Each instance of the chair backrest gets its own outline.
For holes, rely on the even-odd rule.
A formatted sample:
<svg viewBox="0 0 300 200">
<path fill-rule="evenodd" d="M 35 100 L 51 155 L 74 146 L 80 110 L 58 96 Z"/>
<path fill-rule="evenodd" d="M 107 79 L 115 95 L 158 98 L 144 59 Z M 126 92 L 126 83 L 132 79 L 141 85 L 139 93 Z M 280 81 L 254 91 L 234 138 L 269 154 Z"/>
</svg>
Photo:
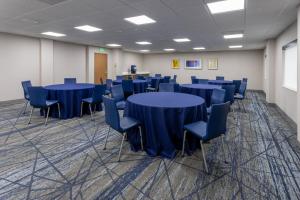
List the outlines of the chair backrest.
<svg viewBox="0 0 300 200">
<path fill-rule="evenodd" d="M 222 90 L 223 88 L 226 92 L 225 95 L 225 99 L 224 103 L 225 102 L 229 101 L 231 104 L 234 103 L 235 86 L 236 85 L 231 84 L 232 85 L 222 85 Z"/>
<path fill-rule="evenodd" d="M 30 98 L 30 105 L 37 108 L 42 108 L 46 107 L 46 101 L 48 96 L 48 92 L 45 88 L 41 87 L 29 87 L 28 90 Z"/>
<path fill-rule="evenodd" d="M 214 89 L 212 93 L 211 99 L 211 103 L 212 105 L 217 104 L 224 103 L 225 97 L 225 93 L 227 92 L 223 89 Z"/>
<path fill-rule="evenodd" d="M 196 76 L 191 76 L 191 81 L 193 82 L 194 79 L 196 79 Z"/>
<path fill-rule="evenodd" d="M 155 74 L 155 77 L 161 77 L 161 74 Z"/>
<path fill-rule="evenodd" d="M 225 79 L 224 76 L 216 76 L 216 80 L 224 80 Z"/>
<path fill-rule="evenodd" d="M 64 83 L 67 84 L 76 84 L 77 80 L 76 82 L 76 78 L 64 78 Z"/>
<path fill-rule="evenodd" d="M 111 98 L 107 96 L 103 96 L 102 99 L 103 99 L 105 114 L 105 122 L 112 128 L 117 131 L 120 131 L 120 119 L 116 104 L 114 100 L 114 99 Z"/>
<path fill-rule="evenodd" d="M 244 98 L 245 96 L 245 94 L 247 86 L 247 82 L 242 82 L 239 89 L 239 94 L 243 96 Z"/>
<path fill-rule="evenodd" d="M 106 86 L 105 84 L 97 84 L 93 90 L 93 96 L 92 94 L 93 103 L 97 103 L 102 102 L 102 96 L 105 94 Z"/>
<path fill-rule="evenodd" d="M 122 85 L 114 85 L 113 87 L 112 85 L 111 91 L 112 97 L 116 102 L 124 100 L 124 93 Z"/>
<path fill-rule="evenodd" d="M 198 83 L 203 84 L 208 84 L 208 81 L 210 80 L 206 79 L 198 79 Z"/>
<path fill-rule="evenodd" d="M 243 82 L 247 82 L 248 80 L 248 78 L 243 78 L 242 80 Z"/>
<path fill-rule="evenodd" d="M 240 86 L 241 84 L 241 80 L 233 80 L 233 84 L 235 85 L 235 93 L 238 93 L 239 91 Z"/>
<path fill-rule="evenodd" d="M 171 76 L 164 76 L 163 82 L 165 83 L 169 83 L 171 78 Z"/>
<path fill-rule="evenodd" d="M 119 75 L 117 77 L 116 75 L 116 80 L 123 80 L 123 76 Z"/>
<path fill-rule="evenodd" d="M 112 85 L 113 87 L 113 83 L 112 79 L 106 79 L 106 89 L 110 91 L 111 91 Z"/>
<path fill-rule="evenodd" d="M 159 86 L 159 92 L 174 92 L 175 90 L 175 85 L 171 83 L 160 83 Z"/>
<path fill-rule="evenodd" d="M 175 83 L 177 79 L 177 75 L 174 75 L 173 78 L 175 81 Z"/>
<path fill-rule="evenodd" d="M 209 117 L 207 125 L 206 136 L 203 137 L 204 140 L 210 140 L 220 136 L 221 134 L 225 134 L 227 125 L 226 127 L 228 113 L 230 109 L 230 102 L 226 102 L 226 103 L 212 105 L 210 117 Z"/>
<path fill-rule="evenodd" d="M 27 81 L 23 81 L 21 82 L 24 94 L 24 98 L 28 100 L 29 100 L 29 95 L 28 88 L 31 87 L 32 87 L 31 81 L 29 80 Z"/>
<path fill-rule="evenodd" d="M 199 79 L 195 78 L 193 79 L 192 80 L 192 84 L 198 84 L 199 83 Z"/>
<path fill-rule="evenodd" d="M 157 79 L 153 78 L 155 79 L 151 79 L 151 87 L 156 89 L 157 91 L 159 86 L 160 80 L 161 79 Z"/>
<path fill-rule="evenodd" d="M 141 80 L 145 80 L 145 77 L 141 75 L 138 75 L 136 78 L 136 79 Z"/>
<path fill-rule="evenodd" d="M 134 91 L 134 87 L 133 80 L 122 80 L 122 85 L 124 93 L 125 92 L 133 92 Z"/>
</svg>

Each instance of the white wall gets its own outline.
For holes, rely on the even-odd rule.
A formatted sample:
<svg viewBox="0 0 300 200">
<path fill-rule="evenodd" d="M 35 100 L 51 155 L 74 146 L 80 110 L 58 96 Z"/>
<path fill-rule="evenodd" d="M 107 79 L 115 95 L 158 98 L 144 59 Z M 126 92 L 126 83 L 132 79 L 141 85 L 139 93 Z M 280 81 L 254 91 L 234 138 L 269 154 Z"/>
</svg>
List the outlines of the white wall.
<svg viewBox="0 0 300 200">
<path fill-rule="evenodd" d="M 248 77 L 248 88 L 250 89 L 263 90 L 263 50 L 252 50 L 250 51 L 237 51 L 215 52 L 206 52 L 183 54 L 150 54 L 144 55 L 143 70 L 151 72 L 152 74 L 156 73 L 160 73 L 164 75 L 170 75 L 177 74 L 179 83 L 190 83 L 192 74 L 202 78 L 214 79 L 218 75 L 224 75 L 225 79 L 232 80 L 236 79 L 239 80 L 244 77 Z M 181 59 L 181 64 L 184 64 L 185 59 L 194 59 L 201 58 L 203 63 L 203 70 L 185 70 L 183 66 L 181 69 L 171 69 L 171 62 L 173 58 L 177 58 Z M 208 62 L 208 58 L 218 58 L 219 68 L 218 70 L 207 70 Z"/>
<path fill-rule="evenodd" d="M 54 78 L 53 53 L 53 40 L 43 39 L 41 39 L 40 42 L 40 61 L 41 79 L 41 84 L 44 85 L 48 85 L 53 83 L 54 82 Z"/>
<path fill-rule="evenodd" d="M 123 67 L 122 72 L 127 72 L 128 70 L 131 66 L 132 65 L 136 65 L 137 67 L 137 71 L 143 71 L 143 64 L 144 66 L 143 60 L 143 56 L 144 58 L 143 54 L 139 54 L 130 52 L 124 52 L 123 55 Z"/>
<path fill-rule="evenodd" d="M 297 124 L 298 124 L 297 128 L 298 132 L 297 137 L 298 141 L 300 141 L 300 100 L 299 102 L 300 98 L 300 6 L 298 7 L 297 22 L 297 33 L 298 55 L 297 59 L 298 63 L 297 72 L 298 81 L 297 88 L 298 88 L 297 95 L 298 102 L 297 107 Z"/>
<path fill-rule="evenodd" d="M 3 101 L 15 99 L 19 99 L 23 97 L 23 93 L 21 85 L 21 81 L 27 80 L 31 80 L 33 85 L 40 85 L 40 44 L 39 39 L 32 38 L 13 35 L 0 33 L 0 94 L 0 101 Z"/>
<path fill-rule="evenodd" d="M 69 43 L 58 42 L 54 41 L 53 48 L 53 61 L 54 71 L 53 69 L 54 75 L 54 83 L 62 83 L 65 77 L 73 77 L 77 78 L 77 82 L 86 82 L 86 77 L 87 69 L 86 62 L 87 64 L 86 57 L 86 46 L 73 44 Z"/>
</svg>

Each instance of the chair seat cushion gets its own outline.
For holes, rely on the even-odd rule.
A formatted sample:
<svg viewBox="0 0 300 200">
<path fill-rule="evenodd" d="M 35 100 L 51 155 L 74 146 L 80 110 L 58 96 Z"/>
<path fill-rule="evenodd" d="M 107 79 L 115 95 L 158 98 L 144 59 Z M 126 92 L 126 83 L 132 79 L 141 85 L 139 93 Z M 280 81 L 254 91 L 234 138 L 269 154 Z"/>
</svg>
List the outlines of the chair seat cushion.
<svg viewBox="0 0 300 200">
<path fill-rule="evenodd" d="M 107 95 L 111 93 L 109 90 L 105 90 L 105 95 Z"/>
<path fill-rule="evenodd" d="M 84 102 L 89 103 L 91 103 L 89 104 L 93 103 L 93 99 L 91 98 L 86 98 L 81 100 Z"/>
<path fill-rule="evenodd" d="M 58 101 L 56 100 L 47 100 L 46 102 L 46 106 L 51 106 L 58 103 Z"/>
<path fill-rule="evenodd" d="M 188 131 L 192 134 L 200 138 L 201 139 L 205 138 L 206 135 L 207 123 L 203 121 L 199 121 L 199 122 L 192 123 L 184 126 L 184 129 Z"/>
<path fill-rule="evenodd" d="M 30 99 L 29 95 L 27 95 L 26 94 L 25 99 L 29 101 Z"/>
<path fill-rule="evenodd" d="M 237 94 L 233 97 L 236 99 L 244 99 L 244 96 L 240 94 Z"/>
<path fill-rule="evenodd" d="M 146 90 L 151 91 L 156 91 L 156 89 L 151 87 L 147 87 L 149 88 L 146 88 Z"/>
<path fill-rule="evenodd" d="M 123 117 L 120 121 L 120 126 L 123 132 L 124 130 L 124 132 L 127 131 L 129 129 L 134 127 L 140 124 L 141 123 L 137 120 L 133 118 L 127 117 Z"/>
<path fill-rule="evenodd" d="M 120 101 L 116 103 L 117 109 L 120 110 L 124 110 L 126 105 L 126 102 L 124 101 Z"/>
</svg>

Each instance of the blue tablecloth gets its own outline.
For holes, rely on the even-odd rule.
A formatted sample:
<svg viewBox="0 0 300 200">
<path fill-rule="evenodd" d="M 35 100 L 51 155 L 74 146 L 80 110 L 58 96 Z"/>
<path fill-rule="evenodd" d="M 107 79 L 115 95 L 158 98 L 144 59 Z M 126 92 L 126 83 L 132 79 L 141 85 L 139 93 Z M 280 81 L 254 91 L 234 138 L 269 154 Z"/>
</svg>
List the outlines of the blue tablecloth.
<svg viewBox="0 0 300 200">
<path fill-rule="evenodd" d="M 180 150 L 182 148 L 183 134 L 184 131 L 183 126 L 186 124 L 201 120 L 207 120 L 207 114 L 204 99 L 193 95 L 178 93 L 161 92 L 155 93 L 145 93 L 133 95 L 128 98 L 125 112 L 125 116 L 133 117 L 141 122 L 143 127 L 142 128 L 143 132 L 144 146 L 147 153 L 151 156 L 157 156 L 159 155 L 168 158 L 174 158 L 176 154 L 176 149 Z M 128 138 L 131 144 L 132 150 L 140 150 L 140 138 L 137 129 L 128 132 Z M 189 134 L 187 149 L 187 153 L 191 150 L 195 150 L 199 143 L 198 139 Z"/>
<path fill-rule="evenodd" d="M 218 85 L 228 85 L 233 84 L 233 81 L 223 80 L 209 80 L 208 82 L 209 84 Z"/>
<path fill-rule="evenodd" d="M 211 102 L 211 96 L 214 88 L 215 89 L 221 89 L 221 86 L 217 85 L 203 84 L 182 84 L 184 85 L 180 85 L 180 91 L 183 93 L 192 94 L 204 98 L 207 106 L 210 106 Z"/>
<path fill-rule="evenodd" d="M 87 98 L 92 96 L 94 87 L 94 84 L 90 84 L 83 83 L 79 84 L 64 84 L 50 85 L 45 87 L 48 91 L 48 99 L 51 100 L 58 100 L 60 104 L 61 108 L 61 119 L 67 119 L 75 117 L 80 117 L 81 104 L 82 100 L 82 99 Z M 52 110 L 51 115 L 53 117 L 58 117 L 58 111 L 56 106 L 50 109 Z M 88 106 L 86 103 L 83 110 L 83 114 L 89 114 Z M 97 105 L 97 110 L 102 110 L 101 105 Z"/>
<path fill-rule="evenodd" d="M 141 80 L 135 79 L 137 80 L 133 80 L 134 88 L 134 92 L 137 93 L 141 93 L 145 92 L 147 87 L 148 87 L 148 82 L 145 80 Z M 122 80 L 114 80 L 113 83 L 115 85 L 122 84 Z"/>
</svg>

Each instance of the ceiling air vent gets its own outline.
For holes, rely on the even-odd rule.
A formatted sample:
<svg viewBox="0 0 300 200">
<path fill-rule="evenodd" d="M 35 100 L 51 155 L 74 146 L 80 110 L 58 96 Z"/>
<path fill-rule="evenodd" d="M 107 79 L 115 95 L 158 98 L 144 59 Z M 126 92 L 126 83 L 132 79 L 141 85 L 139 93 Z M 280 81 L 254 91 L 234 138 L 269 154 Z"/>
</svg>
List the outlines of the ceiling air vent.
<svg viewBox="0 0 300 200">
<path fill-rule="evenodd" d="M 64 2 L 69 1 L 71 0 L 36 0 L 50 5 L 54 5 Z"/>
</svg>

